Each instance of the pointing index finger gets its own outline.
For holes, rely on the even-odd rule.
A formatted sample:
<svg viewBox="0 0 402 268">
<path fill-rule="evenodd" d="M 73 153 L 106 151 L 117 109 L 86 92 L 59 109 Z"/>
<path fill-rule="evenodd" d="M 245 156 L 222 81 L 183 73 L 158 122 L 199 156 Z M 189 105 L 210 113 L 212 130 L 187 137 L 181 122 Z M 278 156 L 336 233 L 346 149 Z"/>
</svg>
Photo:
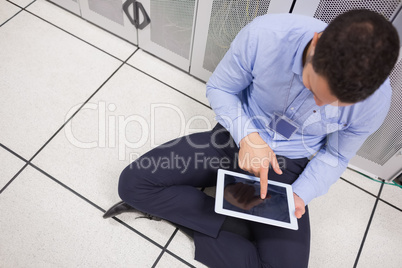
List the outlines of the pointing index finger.
<svg viewBox="0 0 402 268">
<path fill-rule="evenodd" d="M 261 167 L 260 174 L 260 186 L 261 190 L 260 191 L 260 195 L 261 199 L 265 199 L 267 194 L 268 182 L 268 168 L 264 167 Z"/>
</svg>

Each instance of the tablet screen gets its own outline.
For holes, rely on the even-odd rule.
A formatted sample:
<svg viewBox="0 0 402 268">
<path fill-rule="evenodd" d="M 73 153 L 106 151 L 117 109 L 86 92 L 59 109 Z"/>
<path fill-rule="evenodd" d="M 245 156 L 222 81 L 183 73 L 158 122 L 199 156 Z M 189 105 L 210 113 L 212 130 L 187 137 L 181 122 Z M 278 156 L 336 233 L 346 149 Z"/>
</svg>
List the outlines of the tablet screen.
<svg viewBox="0 0 402 268">
<path fill-rule="evenodd" d="M 297 230 L 298 226 L 297 219 L 294 214 L 295 209 L 292 186 L 291 185 L 269 180 L 267 197 L 264 199 L 260 199 L 260 179 L 256 177 L 227 170 L 219 169 L 216 191 L 215 202 L 215 212 L 225 215 L 277 226 Z"/>
<path fill-rule="evenodd" d="M 275 185 L 269 185 L 267 197 L 263 200 L 260 197 L 260 182 L 246 179 L 227 174 L 225 174 L 224 185 L 225 185 L 224 192 L 223 208 L 249 214 L 284 222 L 290 223 L 289 210 L 286 189 Z"/>
</svg>

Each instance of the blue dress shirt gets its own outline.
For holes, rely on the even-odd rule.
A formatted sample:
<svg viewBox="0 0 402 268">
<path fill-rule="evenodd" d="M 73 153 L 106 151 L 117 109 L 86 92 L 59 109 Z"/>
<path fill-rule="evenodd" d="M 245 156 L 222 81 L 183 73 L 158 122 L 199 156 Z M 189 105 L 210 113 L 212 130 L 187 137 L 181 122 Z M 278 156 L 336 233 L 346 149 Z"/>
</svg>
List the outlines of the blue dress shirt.
<svg viewBox="0 0 402 268">
<path fill-rule="evenodd" d="M 229 131 L 237 144 L 246 136 L 253 132 L 258 132 L 263 139 L 276 153 L 293 159 L 314 156 L 298 179 L 293 184 L 293 190 L 307 204 L 314 198 L 326 193 L 331 185 L 338 179 L 346 168 L 349 161 L 356 153 L 367 137 L 379 128 L 387 114 L 390 104 L 392 92 L 389 79 L 371 96 L 363 101 L 347 107 L 338 107 L 329 105 L 317 106 L 310 91 L 303 85 L 302 78 L 303 65 L 302 61 L 304 49 L 312 38 L 315 32 L 322 32 L 328 24 L 313 18 L 292 14 L 269 14 L 257 18 L 242 29 L 232 43 L 230 48 L 207 83 L 207 97 L 216 115 L 216 119 Z M 299 126 L 298 131 L 288 140 L 267 127 L 275 114 L 284 115 Z"/>
</svg>

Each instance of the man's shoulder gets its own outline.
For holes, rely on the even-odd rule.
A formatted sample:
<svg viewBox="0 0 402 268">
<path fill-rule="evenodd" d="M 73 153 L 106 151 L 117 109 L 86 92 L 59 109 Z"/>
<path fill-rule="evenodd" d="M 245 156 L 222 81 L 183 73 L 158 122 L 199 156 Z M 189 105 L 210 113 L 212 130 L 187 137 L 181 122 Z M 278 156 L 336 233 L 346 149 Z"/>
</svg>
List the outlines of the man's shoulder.
<svg viewBox="0 0 402 268">
<path fill-rule="evenodd" d="M 389 109 L 387 108 L 390 104 L 392 96 L 392 90 L 389 78 L 387 78 L 381 86 L 369 97 L 365 100 L 361 102 L 357 103 L 357 105 L 359 105 L 367 107 L 371 107 L 372 109 L 376 109 L 381 110 L 385 108 L 387 110 Z"/>
<path fill-rule="evenodd" d="M 372 95 L 363 101 L 357 103 L 351 106 L 350 107 L 349 112 L 352 112 L 354 118 L 359 118 L 358 122 L 359 121 L 366 122 L 366 124 L 378 124 L 378 122 L 382 123 L 389 110 L 391 102 L 392 96 L 392 90 L 389 77 Z"/>
</svg>

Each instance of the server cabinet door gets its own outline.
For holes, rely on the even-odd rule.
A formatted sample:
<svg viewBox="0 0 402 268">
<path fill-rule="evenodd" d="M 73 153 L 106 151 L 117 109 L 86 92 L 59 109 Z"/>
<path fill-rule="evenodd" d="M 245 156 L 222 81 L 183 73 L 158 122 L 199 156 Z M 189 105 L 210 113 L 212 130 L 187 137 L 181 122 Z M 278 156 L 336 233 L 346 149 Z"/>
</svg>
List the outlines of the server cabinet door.
<svg viewBox="0 0 402 268">
<path fill-rule="evenodd" d="M 49 0 L 52 2 L 70 11 L 71 12 L 76 14 L 80 16 L 80 7 L 78 1 L 79 0 Z"/>
<path fill-rule="evenodd" d="M 144 50 L 188 72 L 189 71 L 191 50 L 197 2 L 197 0 L 140 0 L 146 12 L 150 19 L 150 24 L 138 30 L 139 47 Z M 144 14 L 140 12 L 140 23 L 144 20 Z"/>
<path fill-rule="evenodd" d="M 190 72 L 190 73 L 202 80 L 207 81 L 214 70 L 225 54 L 234 38 L 241 29 L 256 17 L 262 15 L 269 13 L 289 13 L 293 0 L 264 0 L 260 1 L 240 0 L 201 0 L 198 5 L 196 25 Z"/>
<path fill-rule="evenodd" d="M 135 26 L 131 23 L 129 18 L 123 10 L 123 3 L 130 4 L 127 8 L 130 16 L 132 19 L 134 16 L 133 12 L 134 8 L 134 2 L 127 2 L 131 0 L 79 0 L 80 2 L 81 13 L 83 18 L 105 29 L 110 32 L 127 40 L 136 45 L 138 44 L 137 39 L 137 30 Z"/>
</svg>

